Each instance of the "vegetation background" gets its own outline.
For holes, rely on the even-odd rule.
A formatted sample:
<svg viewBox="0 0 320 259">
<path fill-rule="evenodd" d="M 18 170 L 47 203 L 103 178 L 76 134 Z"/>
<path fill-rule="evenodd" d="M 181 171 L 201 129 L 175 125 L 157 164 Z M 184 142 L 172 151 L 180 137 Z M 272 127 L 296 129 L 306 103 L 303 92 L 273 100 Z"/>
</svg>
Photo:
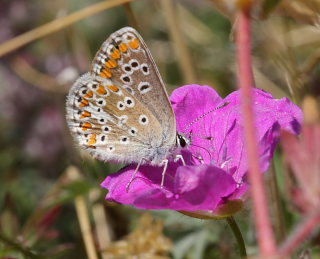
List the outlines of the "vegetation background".
<svg viewBox="0 0 320 259">
<path fill-rule="evenodd" d="M 88 70 L 93 56 L 105 39 L 115 30 L 128 25 L 136 27 L 147 43 L 170 93 L 177 87 L 191 83 L 211 85 L 223 96 L 237 89 L 237 81 L 234 36 L 235 7 L 234 1 L 186 0 L 175 1 L 171 0 L 102 1 L 76 0 L 63 1 L 29 0 L 0 0 L 0 227 L 0 258 L 131 258 L 134 254 L 142 258 L 195 258 L 239 258 L 238 249 L 226 222 L 193 219 L 174 211 L 153 211 L 148 213 L 129 207 L 105 202 L 106 190 L 99 187 L 104 178 L 122 165 L 104 164 L 79 151 L 68 132 L 65 119 L 65 99 L 69 89 L 77 77 Z M 267 1 L 259 1 L 253 13 L 253 64 L 256 86 L 270 92 L 277 98 L 286 96 L 300 105 L 307 96 L 319 100 L 320 68 L 318 62 L 320 58 L 319 1 Z M 282 241 L 302 217 L 302 212 L 294 202 L 294 180 L 283 165 L 283 154 L 278 148 L 271 171 L 266 174 L 265 179 L 275 233 L 278 242 Z M 245 208 L 235 216 L 244 237 L 249 255 L 257 254 L 257 249 L 250 200 Z M 296 258 L 320 258 L 319 231 L 305 243 L 296 254 Z M 34 29 L 33 33 L 23 34 Z M 107 8 L 111 2 L 114 6 Z"/>
</svg>

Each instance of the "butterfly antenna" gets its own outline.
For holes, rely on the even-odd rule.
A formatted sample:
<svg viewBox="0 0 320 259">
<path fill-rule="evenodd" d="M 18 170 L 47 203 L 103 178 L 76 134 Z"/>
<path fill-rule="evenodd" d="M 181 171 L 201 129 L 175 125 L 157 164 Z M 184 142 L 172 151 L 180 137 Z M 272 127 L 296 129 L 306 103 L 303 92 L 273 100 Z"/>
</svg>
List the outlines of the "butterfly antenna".
<svg viewBox="0 0 320 259">
<path fill-rule="evenodd" d="M 183 132 L 185 135 L 186 133 L 186 131 L 194 124 L 203 118 L 211 113 L 228 105 L 231 102 L 226 102 L 221 105 L 217 107 L 215 107 L 215 108 L 204 113 L 195 119 L 186 126 Z"/>
</svg>

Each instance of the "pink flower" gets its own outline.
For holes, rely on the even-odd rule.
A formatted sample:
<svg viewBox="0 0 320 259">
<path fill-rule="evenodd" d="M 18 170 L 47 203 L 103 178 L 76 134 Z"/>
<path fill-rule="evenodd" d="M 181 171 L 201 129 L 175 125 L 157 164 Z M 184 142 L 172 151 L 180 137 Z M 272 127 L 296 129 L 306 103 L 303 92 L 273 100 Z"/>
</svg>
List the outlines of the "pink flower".
<svg viewBox="0 0 320 259">
<path fill-rule="evenodd" d="M 129 204 L 142 209 L 167 209 L 187 211 L 205 211 L 215 215 L 227 202 L 241 199 L 248 188 L 246 177 L 248 168 L 246 152 L 244 148 L 244 140 L 239 91 L 235 91 L 223 99 L 210 86 L 188 85 L 176 89 L 170 98 L 176 115 L 178 132 L 184 133 L 192 138 L 192 144 L 188 150 L 183 150 L 182 154 L 188 166 L 181 166 L 180 162 L 170 162 L 165 178 L 164 189 L 160 188 L 162 168 L 147 166 L 142 166 L 130 187 L 129 192 L 126 192 L 126 187 L 137 165 L 128 166 L 117 173 L 108 176 L 100 186 L 109 190 L 106 199 L 124 204 Z M 254 89 L 254 105 L 260 153 L 260 161 L 262 172 L 266 171 L 273 154 L 280 135 L 280 130 L 286 130 L 294 134 L 298 134 L 302 120 L 302 111 L 287 98 L 278 100 L 273 98 L 272 95 L 259 89 Z M 211 111 L 215 108 L 220 106 L 219 110 Z M 195 120 L 203 115 L 201 119 Z"/>
</svg>

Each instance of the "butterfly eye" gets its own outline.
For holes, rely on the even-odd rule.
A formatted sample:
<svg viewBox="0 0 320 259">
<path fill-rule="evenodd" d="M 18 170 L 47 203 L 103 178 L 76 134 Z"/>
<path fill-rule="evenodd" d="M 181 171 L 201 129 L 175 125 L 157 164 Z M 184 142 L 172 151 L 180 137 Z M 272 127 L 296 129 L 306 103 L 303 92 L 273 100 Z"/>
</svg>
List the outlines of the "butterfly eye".
<svg viewBox="0 0 320 259">
<path fill-rule="evenodd" d="M 178 144 L 180 147 L 184 147 L 188 144 L 187 143 L 184 137 L 180 135 L 176 136 L 178 137 Z"/>
</svg>

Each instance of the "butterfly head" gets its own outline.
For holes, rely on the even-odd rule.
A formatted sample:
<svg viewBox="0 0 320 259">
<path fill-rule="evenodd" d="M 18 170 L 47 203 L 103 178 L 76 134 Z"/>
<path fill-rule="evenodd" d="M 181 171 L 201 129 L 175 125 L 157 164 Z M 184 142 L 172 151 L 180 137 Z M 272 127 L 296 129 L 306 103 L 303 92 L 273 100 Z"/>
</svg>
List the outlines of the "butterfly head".
<svg viewBox="0 0 320 259">
<path fill-rule="evenodd" d="M 176 139 L 176 146 L 182 148 L 188 147 L 190 145 L 191 141 L 191 139 L 186 137 L 184 134 L 178 133 L 177 132 Z"/>
</svg>

